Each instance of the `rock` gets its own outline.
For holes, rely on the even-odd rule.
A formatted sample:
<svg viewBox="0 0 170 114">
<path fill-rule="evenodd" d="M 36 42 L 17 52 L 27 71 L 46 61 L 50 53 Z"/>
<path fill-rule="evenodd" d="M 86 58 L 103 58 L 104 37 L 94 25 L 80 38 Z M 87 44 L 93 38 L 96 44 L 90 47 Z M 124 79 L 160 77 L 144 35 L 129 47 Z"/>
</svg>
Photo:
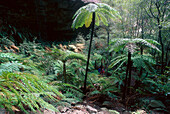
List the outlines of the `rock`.
<svg viewBox="0 0 170 114">
<path fill-rule="evenodd" d="M 86 44 L 76 44 L 76 47 L 80 47 L 78 48 L 84 49 L 85 48 L 84 45 Z"/>
<path fill-rule="evenodd" d="M 91 113 L 84 112 L 80 110 L 75 110 L 71 113 L 69 114 L 89 114 Z"/>
<path fill-rule="evenodd" d="M 79 105 L 81 104 L 74 106 L 73 105 L 72 110 L 78 110 L 84 112 L 85 114 L 89 114 L 89 112 L 87 111 L 85 106 L 83 105 Z M 78 114 L 79 114 L 79 113 L 78 112 Z"/>
<path fill-rule="evenodd" d="M 124 111 L 123 114 L 132 114 L 130 112 L 126 111 Z"/>
<path fill-rule="evenodd" d="M 42 114 L 55 114 L 55 112 L 50 110 L 44 110 L 44 113 Z"/>
<path fill-rule="evenodd" d="M 71 106 L 71 104 L 66 102 L 61 103 L 66 107 L 70 108 Z"/>
<path fill-rule="evenodd" d="M 126 110 L 122 107 L 114 107 L 114 109 L 120 112 L 124 112 Z"/>
<path fill-rule="evenodd" d="M 70 109 L 68 107 L 64 107 L 61 111 L 63 113 L 64 113 Z"/>
<path fill-rule="evenodd" d="M 109 112 L 105 111 L 101 111 L 96 114 L 111 114 Z"/>
<path fill-rule="evenodd" d="M 142 110 L 136 110 L 138 111 L 131 113 L 134 114 L 147 114 L 146 111 Z"/>
<path fill-rule="evenodd" d="M 61 110 L 65 107 L 59 106 L 58 106 L 57 108 L 61 113 Z"/>
<path fill-rule="evenodd" d="M 86 107 L 88 112 L 91 114 L 93 113 L 97 113 L 98 112 L 97 109 L 94 108 L 88 105 Z"/>
<path fill-rule="evenodd" d="M 106 108 L 104 107 L 100 109 L 103 111 L 109 112 L 110 111 Z"/>
<path fill-rule="evenodd" d="M 115 110 L 109 110 L 110 114 L 121 114 Z"/>
<path fill-rule="evenodd" d="M 102 105 L 105 106 L 109 107 L 113 107 L 113 103 L 109 101 L 104 101 Z"/>
<path fill-rule="evenodd" d="M 73 49 L 77 49 L 78 48 L 74 45 L 69 45 L 67 46 Z"/>
<path fill-rule="evenodd" d="M 83 105 L 76 105 L 75 107 L 82 109 L 86 107 Z"/>
<path fill-rule="evenodd" d="M 73 114 L 74 110 L 75 109 L 71 109 L 66 112 L 61 114 Z"/>
<path fill-rule="evenodd" d="M 70 109 L 67 107 L 58 106 L 57 109 L 62 113 L 64 113 Z"/>
</svg>

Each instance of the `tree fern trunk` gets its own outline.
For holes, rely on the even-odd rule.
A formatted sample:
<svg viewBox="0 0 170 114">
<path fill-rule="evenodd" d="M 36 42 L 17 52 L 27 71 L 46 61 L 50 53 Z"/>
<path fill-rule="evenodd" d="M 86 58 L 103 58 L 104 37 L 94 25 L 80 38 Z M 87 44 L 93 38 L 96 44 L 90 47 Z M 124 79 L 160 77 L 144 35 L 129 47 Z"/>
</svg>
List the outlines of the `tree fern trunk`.
<svg viewBox="0 0 170 114">
<path fill-rule="evenodd" d="M 166 51 L 167 49 L 166 53 L 166 57 L 165 62 L 166 60 L 166 66 L 170 65 L 168 63 L 168 54 L 169 50 L 167 45 L 167 47 Z"/>
<path fill-rule="evenodd" d="M 122 99 L 124 101 L 127 94 L 128 92 L 129 94 L 129 89 L 130 83 L 129 85 L 131 78 L 131 54 L 132 53 L 128 52 L 128 60 L 126 72 L 125 82 L 123 83 L 125 83 L 124 86 L 123 94 Z M 128 77 L 129 74 L 129 79 Z M 128 91 L 127 89 L 128 87 Z"/>
<path fill-rule="evenodd" d="M 86 91 L 87 79 L 88 69 L 90 57 L 91 48 L 93 37 L 94 28 L 95 22 L 95 12 L 93 12 L 92 23 L 92 27 L 91 36 L 89 48 L 88 55 L 87 63 L 86 67 L 86 71 L 84 83 L 84 88 L 83 92 L 85 95 Z"/>
<path fill-rule="evenodd" d="M 162 28 L 160 24 L 159 27 L 159 37 L 162 50 L 161 64 L 161 74 L 164 74 L 164 45 L 162 41 L 161 30 Z"/>
<path fill-rule="evenodd" d="M 126 75 L 124 83 L 123 93 L 122 100 L 124 101 L 126 96 L 127 88 L 127 80 L 129 68 L 129 64 L 127 63 Z"/>
<path fill-rule="evenodd" d="M 129 69 L 129 73 L 128 84 L 127 88 L 128 87 L 127 91 L 127 95 L 129 95 L 130 91 L 131 79 L 131 73 L 132 63 L 131 58 L 131 54 L 132 53 L 128 52 L 128 59 Z"/>
<path fill-rule="evenodd" d="M 97 69 L 97 64 L 95 59 L 95 69 Z"/>
<path fill-rule="evenodd" d="M 63 74 L 65 83 L 67 83 L 66 72 L 66 66 L 64 61 L 63 64 Z"/>
<path fill-rule="evenodd" d="M 109 61 L 109 54 L 110 56 L 109 51 L 109 45 L 110 37 L 109 30 L 107 30 L 107 36 L 108 34 L 107 42 L 108 48 L 107 55 L 107 59 L 106 72 L 105 74 L 107 77 L 108 73 L 108 68 L 110 59 Z"/>
</svg>

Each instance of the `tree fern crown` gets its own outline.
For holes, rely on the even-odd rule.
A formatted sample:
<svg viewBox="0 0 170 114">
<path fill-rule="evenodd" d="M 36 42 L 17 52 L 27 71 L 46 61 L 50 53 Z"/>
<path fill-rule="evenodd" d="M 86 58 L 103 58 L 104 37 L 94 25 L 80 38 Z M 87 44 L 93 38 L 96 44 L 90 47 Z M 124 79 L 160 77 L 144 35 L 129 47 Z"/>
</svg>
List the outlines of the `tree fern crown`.
<svg viewBox="0 0 170 114">
<path fill-rule="evenodd" d="M 108 26 L 108 21 L 107 17 L 111 18 L 109 19 L 114 19 L 116 17 L 121 18 L 121 17 L 117 11 L 115 9 L 108 5 L 104 3 L 89 3 L 88 5 L 84 6 L 77 10 L 78 11 L 74 14 L 73 19 L 74 19 L 72 24 L 72 28 L 75 29 L 75 28 L 78 29 L 78 28 L 83 26 L 85 23 L 85 27 L 88 28 L 90 25 L 92 21 L 92 15 L 95 11 L 96 20 L 95 18 L 95 25 L 99 26 L 100 19 L 101 21 L 104 25 Z"/>
<path fill-rule="evenodd" d="M 150 48 L 154 49 L 160 52 L 162 52 L 154 45 L 160 45 L 157 41 L 150 39 L 145 39 L 137 38 L 133 39 L 125 38 L 114 38 L 113 40 L 112 38 L 111 44 L 110 42 L 111 46 L 110 52 L 114 51 L 117 52 L 122 48 L 125 47 L 129 50 L 128 51 L 132 53 L 135 52 L 136 47 L 137 48 L 136 44 L 140 44 L 144 46 L 146 46 Z"/>
</svg>

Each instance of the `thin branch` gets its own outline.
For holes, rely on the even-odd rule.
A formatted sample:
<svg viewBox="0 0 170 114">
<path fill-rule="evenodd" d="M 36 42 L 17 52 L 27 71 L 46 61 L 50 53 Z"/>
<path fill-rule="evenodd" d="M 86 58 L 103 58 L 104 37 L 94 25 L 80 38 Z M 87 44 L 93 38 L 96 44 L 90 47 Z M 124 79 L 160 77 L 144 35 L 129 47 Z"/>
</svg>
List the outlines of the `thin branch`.
<svg viewBox="0 0 170 114">
<path fill-rule="evenodd" d="M 165 6 L 162 12 L 164 12 L 162 14 L 162 18 L 161 22 L 165 21 L 164 20 L 164 16 L 166 11 L 167 10 L 166 5 L 169 5 L 167 3 L 169 2 L 166 0 L 165 1 L 161 8 L 162 10 L 163 6 Z"/>
<path fill-rule="evenodd" d="M 144 9 L 147 15 L 151 18 L 153 18 L 147 11 L 145 7 Z"/>
<path fill-rule="evenodd" d="M 149 9 L 152 16 L 153 17 L 157 19 L 157 17 L 153 14 L 152 9 L 152 0 L 151 1 Z"/>
<path fill-rule="evenodd" d="M 155 5 L 157 9 L 158 13 L 157 18 L 160 18 L 161 16 L 160 8 L 160 4 L 157 2 L 156 1 Z"/>
</svg>

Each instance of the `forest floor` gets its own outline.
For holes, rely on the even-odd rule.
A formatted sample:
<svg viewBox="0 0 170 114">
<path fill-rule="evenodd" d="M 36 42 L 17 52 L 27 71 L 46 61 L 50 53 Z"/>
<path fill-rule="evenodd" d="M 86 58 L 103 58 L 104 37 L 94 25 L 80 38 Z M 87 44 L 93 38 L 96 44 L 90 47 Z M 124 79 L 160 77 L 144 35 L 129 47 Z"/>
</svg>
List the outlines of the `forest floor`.
<svg viewBox="0 0 170 114">
<path fill-rule="evenodd" d="M 119 100 L 115 100 L 111 99 L 108 97 L 104 95 L 99 95 L 101 96 L 95 95 L 92 97 L 85 98 L 83 102 L 73 103 L 71 103 L 71 107 L 69 104 L 65 103 L 64 106 L 59 106 L 56 108 L 60 111 L 58 112 L 54 112 L 46 109 L 41 112 L 42 113 L 38 112 L 35 114 L 42 114 L 43 111 L 43 114 L 148 114 L 148 112 L 142 109 L 139 109 L 132 111 L 132 109 L 130 109 L 124 106 Z M 152 111 L 152 114 L 166 114 L 160 112 Z M 30 114 L 34 114 L 36 113 L 31 113 L 30 111 Z"/>
</svg>

